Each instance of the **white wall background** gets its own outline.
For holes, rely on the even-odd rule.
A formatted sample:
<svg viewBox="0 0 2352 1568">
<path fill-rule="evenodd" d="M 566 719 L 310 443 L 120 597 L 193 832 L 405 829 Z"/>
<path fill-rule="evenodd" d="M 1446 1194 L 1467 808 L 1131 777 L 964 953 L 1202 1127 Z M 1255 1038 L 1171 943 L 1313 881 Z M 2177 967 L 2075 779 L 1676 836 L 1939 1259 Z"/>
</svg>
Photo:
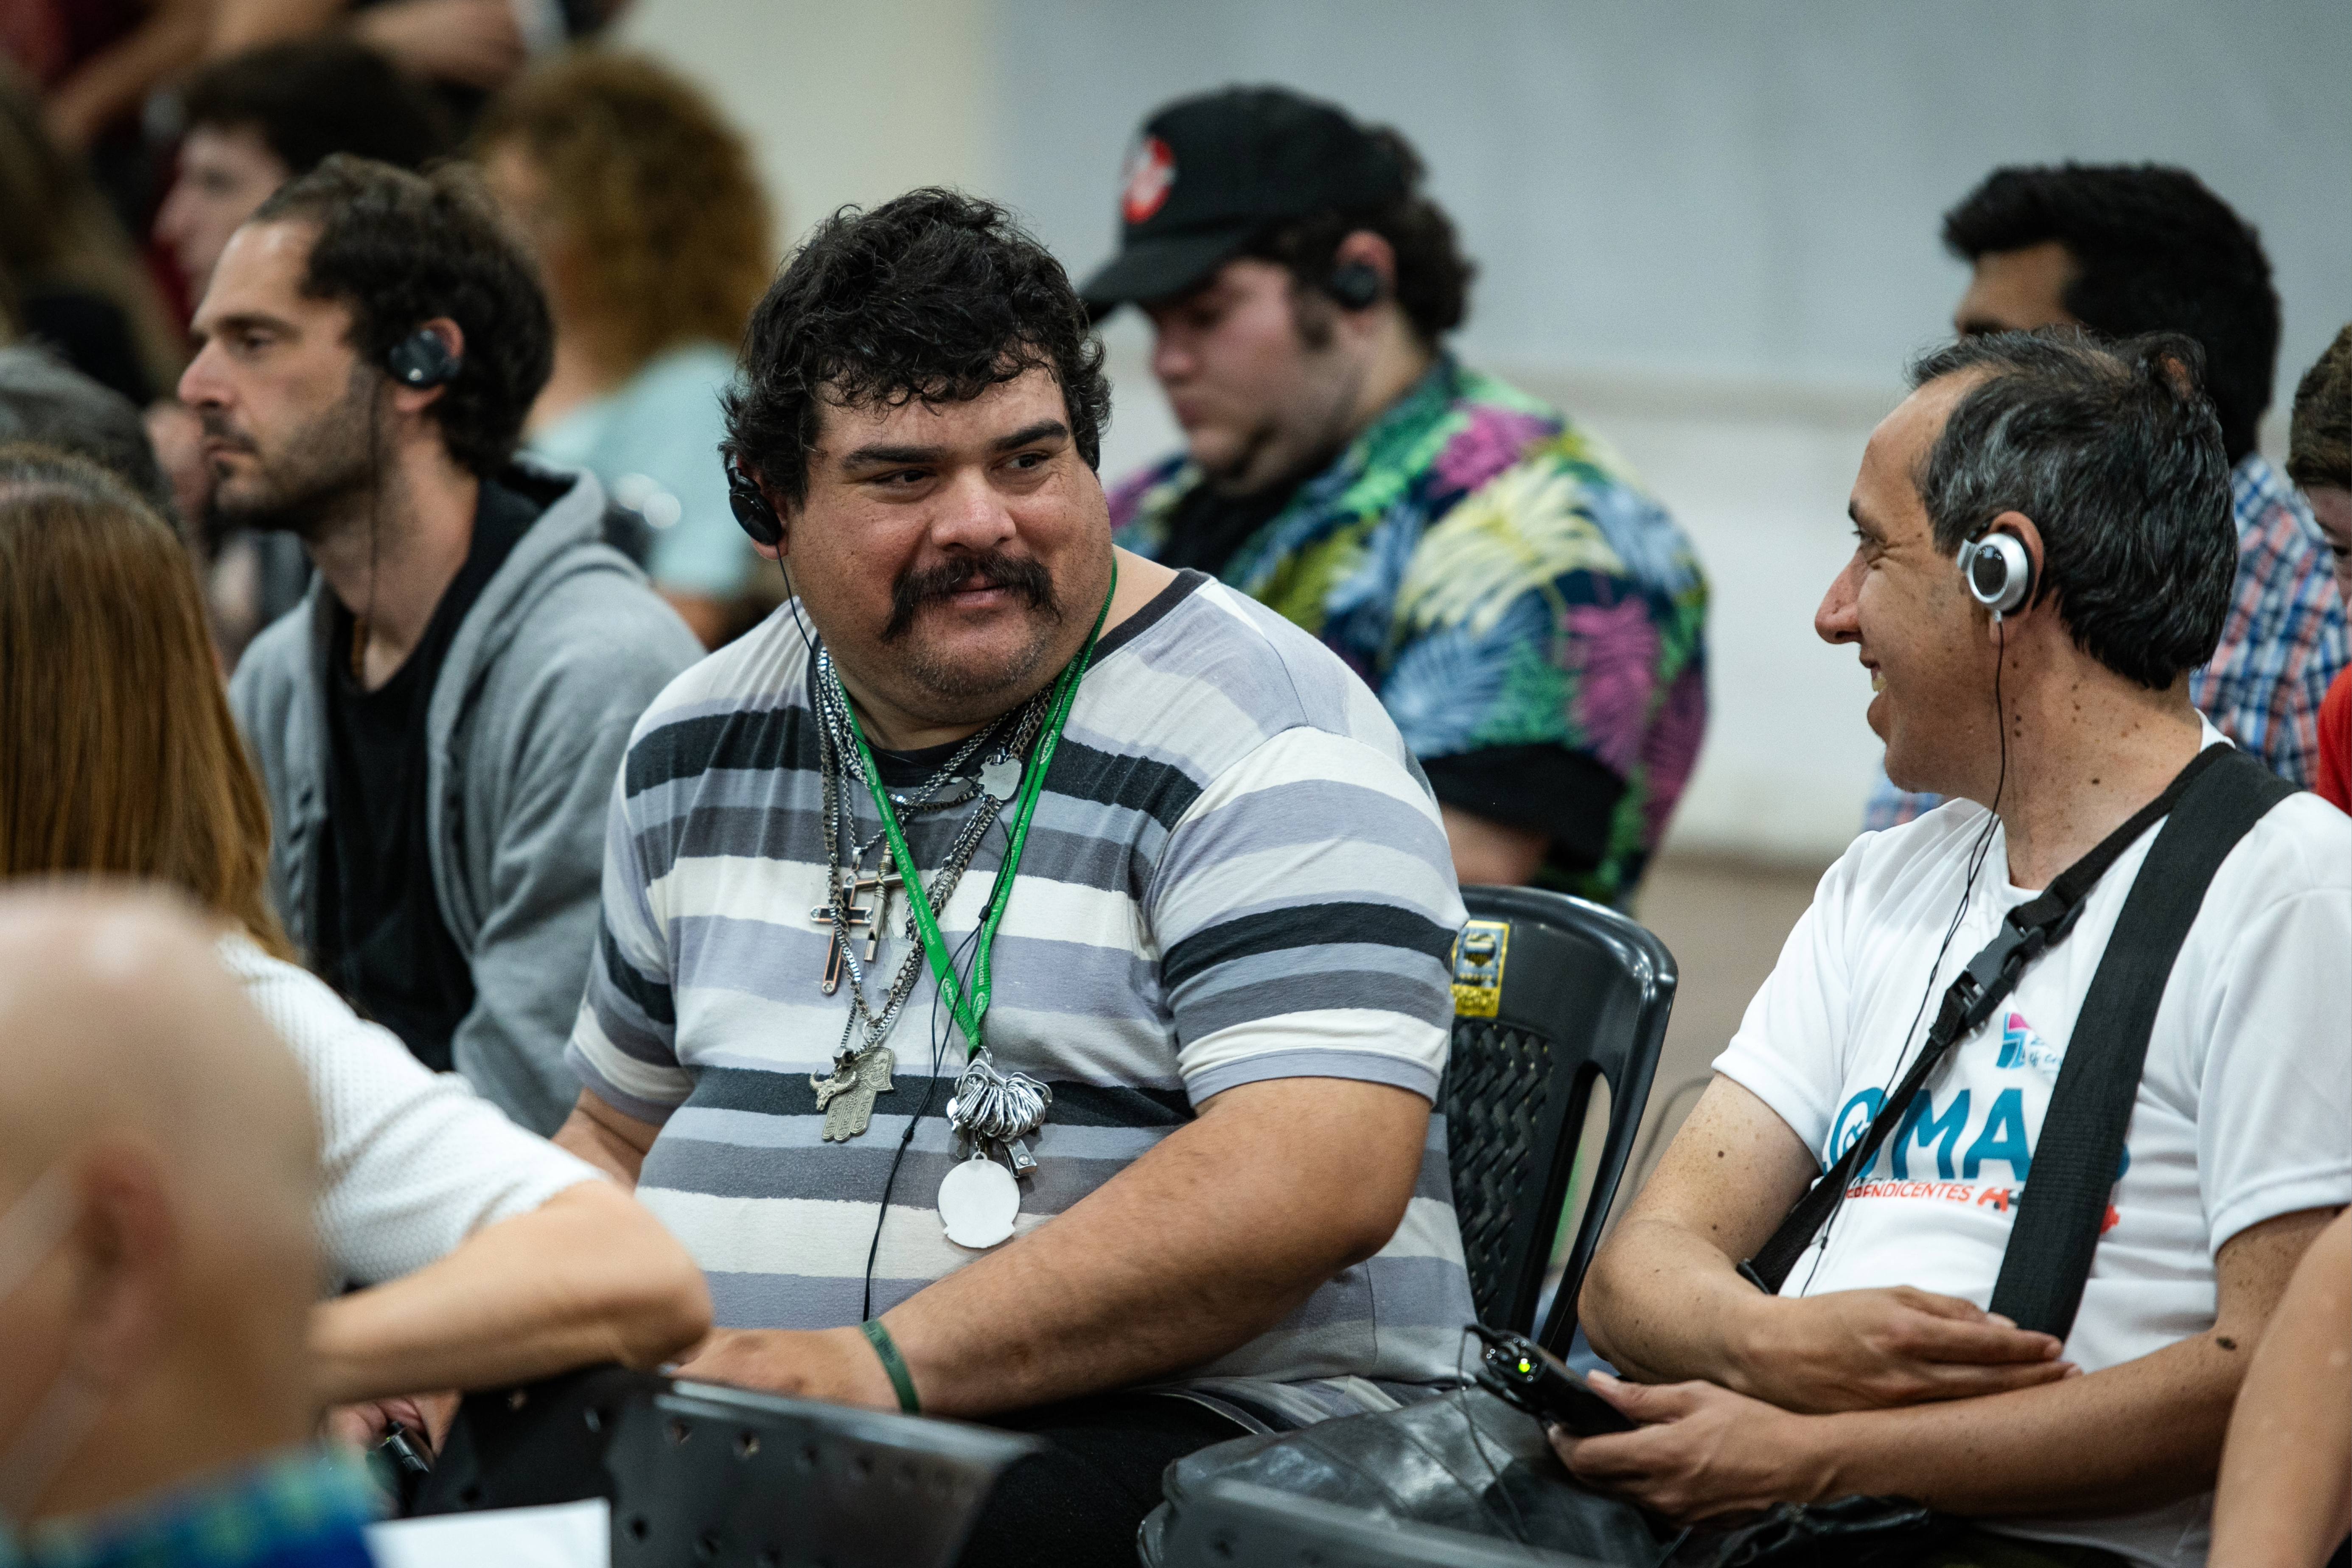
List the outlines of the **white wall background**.
<svg viewBox="0 0 2352 1568">
<path fill-rule="evenodd" d="M 1877 747 L 1859 718 L 1867 693 L 1853 659 L 1811 639 L 1811 608 L 1848 550 L 1843 500 L 1869 426 L 1897 398 L 1902 358 L 1943 331 L 1964 276 L 1937 240 L 1938 215 L 1996 163 L 2070 158 L 2176 162 L 2194 170 L 2263 232 L 2286 309 L 2281 395 L 2352 311 L 2352 7 L 2332 0 L 1942 0 L 1938 3 L 1578 0 L 638 0 L 622 33 L 703 79 L 757 138 L 791 236 L 842 201 L 875 201 L 925 182 L 954 183 L 1011 202 L 1078 274 L 1109 252 L 1117 170 L 1137 123 L 1161 100 L 1232 81 L 1280 81 L 1330 97 L 1412 137 L 1483 269 L 1462 352 L 1565 405 L 1622 447 L 1691 531 L 1714 581 L 1712 726 L 1675 833 L 1678 847 L 1823 860 L 1851 836 Z M 1168 447 L 1172 436 L 1130 313 L 1109 332 L 1118 396 L 1107 475 Z"/>
</svg>

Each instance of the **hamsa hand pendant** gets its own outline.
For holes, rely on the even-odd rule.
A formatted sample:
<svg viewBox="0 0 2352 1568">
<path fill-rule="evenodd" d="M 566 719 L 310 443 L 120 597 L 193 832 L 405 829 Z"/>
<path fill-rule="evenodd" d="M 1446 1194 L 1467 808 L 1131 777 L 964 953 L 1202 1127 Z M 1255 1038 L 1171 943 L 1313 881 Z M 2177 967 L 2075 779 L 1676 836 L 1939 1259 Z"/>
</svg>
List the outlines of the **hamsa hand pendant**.
<svg viewBox="0 0 2352 1568">
<path fill-rule="evenodd" d="M 877 1095 L 893 1090 L 894 1053 L 887 1047 L 876 1046 L 857 1053 L 828 1077 L 810 1076 L 818 1109 L 825 1112 L 821 1137 L 827 1142 L 847 1142 L 866 1132 Z"/>
</svg>

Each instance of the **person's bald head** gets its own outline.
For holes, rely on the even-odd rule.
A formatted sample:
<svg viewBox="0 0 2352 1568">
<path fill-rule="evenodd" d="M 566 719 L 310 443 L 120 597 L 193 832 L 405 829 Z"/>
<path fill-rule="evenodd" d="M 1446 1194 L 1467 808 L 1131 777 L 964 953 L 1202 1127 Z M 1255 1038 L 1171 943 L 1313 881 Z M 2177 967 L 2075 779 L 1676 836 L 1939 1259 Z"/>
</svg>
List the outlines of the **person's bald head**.
<svg viewBox="0 0 2352 1568">
<path fill-rule="evenodd" d="M 302 1338 L 319 1273 L 310 1218 L 318 1177 L 317 1134 L 299 1068 L 221 966 L 200 918 L 176 899 L 145 891 L 52 889 L 0 895 L 0 1456 L 65 1444 L 50 1476 L 10 1477 L 27 1495 L 0 1498 L 0 1508 L 38 1517 L 96 1509 L 300 1438 L 310 1422 Z"/>
</svg>

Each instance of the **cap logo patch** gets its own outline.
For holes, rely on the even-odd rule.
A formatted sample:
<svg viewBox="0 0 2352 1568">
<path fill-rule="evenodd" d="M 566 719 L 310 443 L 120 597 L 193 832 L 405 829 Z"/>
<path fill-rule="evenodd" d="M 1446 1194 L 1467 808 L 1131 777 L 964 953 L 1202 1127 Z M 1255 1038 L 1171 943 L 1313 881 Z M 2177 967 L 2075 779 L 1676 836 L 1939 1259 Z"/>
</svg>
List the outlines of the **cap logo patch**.
<svg viewBox="0 0 2352 1568">
<path fill-rule="evenodd" d="M 1157 136 L 1145 136 L 1129 157 L 1123 178 L 1122 213 L 1126 223 L 1134 226 L 1144 224 L 1163 207 L 1175 181 L 1176 168 L 1173 153 L 1165 142 Z"/>
</svg>

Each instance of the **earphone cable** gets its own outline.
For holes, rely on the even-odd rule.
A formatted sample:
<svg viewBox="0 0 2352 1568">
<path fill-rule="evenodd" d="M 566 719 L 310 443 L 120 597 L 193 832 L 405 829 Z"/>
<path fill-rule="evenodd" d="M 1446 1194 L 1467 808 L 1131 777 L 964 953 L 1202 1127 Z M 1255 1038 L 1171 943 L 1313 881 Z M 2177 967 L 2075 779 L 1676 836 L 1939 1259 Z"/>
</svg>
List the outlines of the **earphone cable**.
<svg viewBox="0 0 2352 1568">
<path fill-rule="evenodd" d="M 1969 848 L 1963 889 L 1930 967 L 1925 990 L 1903 1037 L 1904 1043 L 1879 1089 L 1881 1105 L 1903 1069 L 1912 1037 L 1935 990 L 1936 978 L 1971 903 L 1974 885 L 1990 853 L 1992 837 L 2000 824 L 1998 811 L 2004 795 L 2009 764 L 2008 723 L 2002 690 L 2002 677 L 2005 665 L 2005 620 L 1996 613 L 1994 622 L 1998 642 L 1993 693 L 1998 735 L 1999 764 L 1995 793 L 1985 821 Z M 1829 1215 L 1814 1247 L 1806 1279 L 1797 1295 L 1807 1294 L 1827 1255 L 1836 1223 L 1843 1212 L 1842 1204 Z M 1857 1171 L 1853 1179 L 1859 1180 L 1864 1172 Z"/>
</svg>

